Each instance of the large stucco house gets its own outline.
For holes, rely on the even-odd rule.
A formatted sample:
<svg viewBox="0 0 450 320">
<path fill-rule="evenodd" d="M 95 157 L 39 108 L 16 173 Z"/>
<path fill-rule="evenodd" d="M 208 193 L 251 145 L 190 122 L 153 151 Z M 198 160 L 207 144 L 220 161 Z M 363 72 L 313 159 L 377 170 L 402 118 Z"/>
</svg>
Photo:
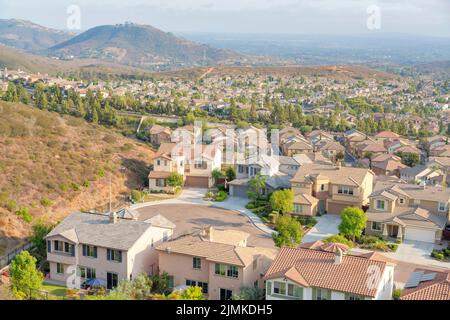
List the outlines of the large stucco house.
<svg viewBox="0 0 450 320">
<path fill-rule="evenodd" d="M 266 300 L 391 300 L 394 282 L 394 270 L 395 264 L 377 254 L 370 254 L 358 256 L 347 254 L 336 245 L 333 251 L 302 248 L 282 248 L 264 277 L 266 281 Z"/>
<path fill-rule="evenodd" d="M 375 184 L 373 193 L 370 196 L 370 207 L 367 213 L 368 220 L 366 230 L 366 234 L 372 234 L 381 235 L 387 238 L 397 238 L 401 240 L 412 240 L 433 243 L 441 240 L 444 227 L 449 223 L 449 212 L 450 190 L 432 186 L 422 186 L 411 184 L 386 182 L 381 181 Z"/>
<path fill-rule="evenodd" d="M 318 162 L 310 164 L 306 164 L 300 167 L 296 174 L 291 180 L 291 187 L 294 193 L 294 214 L 305 215 L 312 215 L 318 213 L 340 214 L 342 210 L 347 207 L 362 207 L 368 204 L 368 197 L 371 193 L 373 184 L 374 174 L 371 170 L 362 168 L 344 167 L 339 164 L 335 165 Z"/>
<path fill-rule="evenodd" d="M 153 274 L 158 273 L 158 256 L 154 246 L 171 239 L 175 225 L 162 216 L 158 215 L 146 221 L 138 221 L 134 219 L 121 218 L 115 213 L 108 215 L 81 213 L 73 213 L 56 226 L 46 237 L 47 245 L 47 259 L 50 265 L 50 271 L 47 281 L 67 286 L 78 287 L 86 280 L 94 278 L 102 280 L 108 289 L 114 288 L 121 279 L 131 279 L 142 273 Z"/>
<path fill-rule="evenodd" d="M 190 286 L 198 286 L 202 288 L 205 296 L 211 300 L 230 300 L 233 294 L 238 294 L 242 287 L 255 287 L 264 288 L 264 281 L 262 277 L 269 267 L 276 255 L 278 249 L 248 246 L 247 241 L 249 234 L 241 231 L 233 230 L 220 230 L 212 228 L 208 228 L 199 232 L 186 235 L 162 244 L 157 247 L 159 254 L 159 272 L 167 272 L 170 277 L 171 287 Z"/>
</svg>

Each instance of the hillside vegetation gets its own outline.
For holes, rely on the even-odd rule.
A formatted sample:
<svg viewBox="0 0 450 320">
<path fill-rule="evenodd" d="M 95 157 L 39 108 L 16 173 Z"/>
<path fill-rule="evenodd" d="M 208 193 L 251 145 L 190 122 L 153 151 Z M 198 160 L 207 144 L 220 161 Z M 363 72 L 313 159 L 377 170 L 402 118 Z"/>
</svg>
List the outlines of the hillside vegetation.
<svg viewBox="0 0 450 320">
<path fill-rule="evenodd" d="M 25 105 L 0 102 L 0 190 L 0 237 L 21 238 L 27 235 L 33 222 L 41 218 L 56 222 L 73 211 L 98 208 L 108 203 L 109 195 L 109 177 L 111 172 L 113 200 L 116 204 L 127 197 L 132 189 L 139 188 L 145 183 L 154 151 L 145 145 L 124 137 L 110 129 L 96 125 L 87 123 L 82 119 L 69 116 L 61 116 L 56 113 L 42 110 Z"/>
</svg>

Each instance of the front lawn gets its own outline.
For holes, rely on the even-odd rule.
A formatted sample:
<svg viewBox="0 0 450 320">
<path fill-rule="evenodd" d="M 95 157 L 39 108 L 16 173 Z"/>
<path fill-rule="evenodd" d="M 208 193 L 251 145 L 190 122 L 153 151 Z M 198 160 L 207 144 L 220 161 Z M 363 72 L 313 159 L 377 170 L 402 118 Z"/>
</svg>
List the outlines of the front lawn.
<svg viewBox="0 0 450 320">
<path fill-rule="evenodd" d="M 41 290 L 46 291 L 48 292 L 49 298 L 50 299 L 64 299 L 66 295 L 67 288 L 63 286 L 56 285 L 45 283 L 44 283 L 41 289 Z"/>
</svg>

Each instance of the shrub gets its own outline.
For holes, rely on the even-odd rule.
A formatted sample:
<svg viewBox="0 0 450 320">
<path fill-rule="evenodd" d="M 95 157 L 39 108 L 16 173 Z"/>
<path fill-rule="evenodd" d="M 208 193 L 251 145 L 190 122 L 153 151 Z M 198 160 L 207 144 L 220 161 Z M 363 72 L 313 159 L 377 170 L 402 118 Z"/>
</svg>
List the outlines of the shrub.
<svg viewBox="0 0 450 320">
<path fill-rule="evenodd" d="M 350 240 L 341 235 L 334 235 L 322 240 L 326 243 L 338 243 L 346 245 L 350 248 L 354 247 L 354 243 Z"/>
<path fill-rule="evenodd" d="M 79 184 L 75 183 L 76 182 L 71 182 L 71 183 L 70 185 L 73 191 L 79 191 L 81 189 Z"/>
<path fill-rule="evenodd" d="M 105 175 L 105 171 L 104 168 L 98 168 L 97 172 L 97 176 L 102 177 L 106 176 Z"/>
<path fill-rule="evenodd" d="M 378 237 L 370 235 L 363 235 L 359 237 L 358 236 L 357 242 L 361 244 L 374 244 L 381 240 Z"/>
<path fill-rule="evenodd" d="M 83 187 L 88 188 L 90 185 L 90 181 L 86 180 L 82 183 L 82 185 Z"/>
<path fill-rule="evenodd" d="M 46 197 L 42 198 L 40 201 L 41 205 L 45 207 L 49 207 L 53 205 L 53 202 L 49 199 Z"/>
<path fill-rule="evenodd" d="M 255 204 L 251 203 L 248 203 L 245 207 L 250 210 L 255 208 Z"/>
<path fill-rule="evenodd" d="M 306 227 L 310 228 L 314 227 L 317 223 L 318 222 L 317 219 L 311 216 L 302 216 L 298 217 L 298 219 L 303 226 L 308 226 Z"/>
<path fill-rule="evenodd" d="M 142 192 L 138 190 L 133 190 L 131 193 L 131 195 L 132 199 L 136 202 L 141 202 L 144 196 L 143 192 Z"/>
<path fill-rule="evenodd" d="M 16 212 L 16 215 L 20 217 L 21 219 L 27 223 L 31 223 L 32 219 L 32 217 L 30 213 L 29 212 L 28 208 L 22 208 Z"/>
<path fill-rule="evenodd" d="M 12 212 L 16 209 L 17 205 L 17 202 L 15 200 L 11 199 L 7 201 L 6 206 L 7 209 Z"/>
<path fill-rule="evenodd" d="M 388 244 L 388 246 L 390 250 L 390 251 L 395 252 L 396 252 L 398 248 L 398 244 Z"/>
<path fill-rule="evenodd" d="M 401 294 L 402 293 L 401 289 L 395 289 L 393 292 L 392 298 L 394 299 L 392 300 L 400 300 Z"/>
<path fill-rule="evenodd" d="M 215 196 L 215 201 L 221 202 L 227 199 L 228 195 L 227 193 L 223 191 L 219 191 Z"/>
</svg>

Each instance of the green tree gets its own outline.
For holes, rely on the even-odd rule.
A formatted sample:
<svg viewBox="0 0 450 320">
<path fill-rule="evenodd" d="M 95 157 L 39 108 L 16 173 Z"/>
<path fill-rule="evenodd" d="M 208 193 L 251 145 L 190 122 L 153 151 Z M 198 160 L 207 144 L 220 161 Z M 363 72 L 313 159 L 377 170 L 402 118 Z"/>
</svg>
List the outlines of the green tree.
<svg viewBox="0 0 450 320">
<path fill-rule="evenodd" d="M 214 169 L 211 174 L 213 179 L 214 179 L 214 183 L 217 184 L 217 180 L 225 177 L 225 175 L 222 171 L 218 169 Z"/>
<path fill-rule="evenodd" d="M 174 187 L 181 187 L 183 184 L 183 176 L 178 173 L 174 172 L 168 177 L 167 181 L 169 186 Z"/>
<path fill-rule="evenodd" d="M 30 242 L 33 246 L 33 254 L 37 259 L 38 263 L 45 261 L 47 252 L 47 246 L 45 236 L 53 229 L 54 225 L 46 224 L 41 220 L 37 222 L 32 226 L 32 233 L 29 239 Z"/>
<path fill-rule="evenodd" d="M 275 228 L 277 232 L 272 235 L 274 241 L 276 246 L 279 247 L 287 246 L 288 247 L 295 247 L 300 244 L 303 236 L 303 231 L 301 223 L 295 218 L 290 215 L 285 214 L 279 217 L 276 221 Z"/>
<path fill-rule="evenodd" d="M 227 181 L 231 181 L 235 179 L 236 177 L 236 171 L 234 167 L 230 166 L 226 169 L 225 173 L 227 180 Z"/>
<path fill-rule="evenodd" d="M 11 284 L 12 292 L 15 297 L 19 299 L 35 299 L 39 296 L 37 290 L 38 290 L 42 287 L 43 277 L 42 273 L 36 269 L 36 258 L 30 255 L 29 251 L 21 251 L 13 260 L 10 266 Z"/>
<path fill-rule="evenodd" d="M 291 189 L 287 189 L 285 190 L 281 190 L 273 192 L 270 197 L 270 203 L 273 211 L 274 210 L 283 213 L 289 213 L 293 211 L 294 207 L 293 201 L 294 199 L 294 194 L 292 190 Z"/>
<path fill-rule="evenodd" d="M 403 164 L 409 166 L 409 167 L 413 167 L 418 164 L 420 163 L 420 158 L 418 154 L 413 153 L 409 153 L 397 152 L 396 155 L 401 158 Z"/>
<path fill-rule="evenodd" d="M 366 214 L 362 209 L 353 207 L 349 207 L 342 210 L 341 215 L 341 222 L 339 226 L 339 232 L 343 235 L 355 241 L 355 238 L 361 236 L 362 232 L 366 226 L 367 218 Z"/>
<path fill-rule="evenodd" d="M 247 191 L 248 198 L 254 201 L 255 205 L 257 203 L 256 202 L 260 197 L 261 190 L 265 187 L 266 179 L 266 177 L 259 174 L 256 175 L 250 179 L 249 184 L 249 191 Z"/>
</svg>

